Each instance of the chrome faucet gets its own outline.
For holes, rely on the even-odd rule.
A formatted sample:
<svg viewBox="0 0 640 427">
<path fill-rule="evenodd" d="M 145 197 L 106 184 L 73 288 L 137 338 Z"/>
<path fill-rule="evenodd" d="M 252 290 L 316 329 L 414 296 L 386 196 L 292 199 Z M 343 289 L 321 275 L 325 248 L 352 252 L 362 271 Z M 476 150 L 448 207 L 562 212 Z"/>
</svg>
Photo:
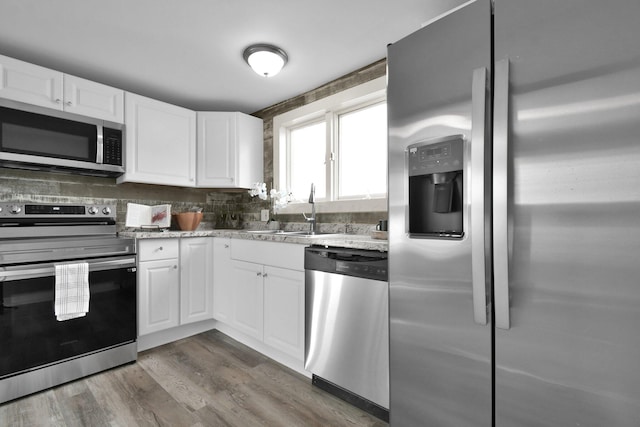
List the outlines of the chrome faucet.
<svg viewBox="0 0 640 427">
<path fill-rule="evenodd" d="M 317 234 L 317 221 L 316 217 L 315 198 L 315 186 L 312 182 L 311 186 L 309 198 L 308 203 L 312 204 L 312 210 L 311 217 L 307 217 L 303 212 L 303 215 L 308 223 L 310 223 L 310 231 L 309 229 L 310 234 Z"/>
</svg>

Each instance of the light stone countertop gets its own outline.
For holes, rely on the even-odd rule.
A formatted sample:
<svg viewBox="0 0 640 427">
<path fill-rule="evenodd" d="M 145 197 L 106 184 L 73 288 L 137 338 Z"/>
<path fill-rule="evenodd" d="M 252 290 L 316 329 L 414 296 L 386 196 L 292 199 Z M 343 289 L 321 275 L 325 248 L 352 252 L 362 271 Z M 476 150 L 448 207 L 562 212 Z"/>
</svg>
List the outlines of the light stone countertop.
<svg viewBox="0 0 640 427">
<path fill-rule="evenodd" d="M 262 241 L 281 242 L 308 245 L 320 245 L 358 249 L 363 249 L 383 251 L 388 251 L 388 240 L 375 239 L 368 235 L 356 234 L 334 234 L 317 237 L 302 236 L 298 235 L 274 234 L 258 234 L 249 232 L 246 230 L 236 230 L 218 229 L 216 230 L 206 230 L 184 231 L 171 230 L 165 231 L 126 231 L 118 232 L 119 236 L 140 239 L 169 238 L 206 237 L 218 237 Z"/>
</svg>

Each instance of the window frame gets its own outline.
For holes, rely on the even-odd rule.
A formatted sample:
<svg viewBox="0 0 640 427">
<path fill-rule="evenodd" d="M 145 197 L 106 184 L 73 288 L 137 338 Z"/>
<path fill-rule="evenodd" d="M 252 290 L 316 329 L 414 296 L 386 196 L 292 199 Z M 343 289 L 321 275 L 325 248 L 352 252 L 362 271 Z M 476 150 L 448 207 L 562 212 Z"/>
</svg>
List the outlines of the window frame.
<svg viewBox="0 0 640 427">
<path fill-rule="evenodd" d="M 327 136 L 327 148 L 325 162 L 330 162 L 326 176 L 327 199 L 317 200 L 316 207 L 316 212 L 382 212 L 387 211 L 387 196 L 374 198 L 350 199 L 337 199 L 338 185 L 337 181 L 330 178 L 337 173 L 337 164 L 332 158 L 332 153 L 337 152 L 338 147 L 334 146 L 337 140 L 337 119 L 339 115 L 370 106 L 380 102 L 386 102 L 386 75 L 349 89 L 337 93 L 273 117 L 273 187 L 278 189 L 282 187 L 281 183 L 290 177 L 288 167 L 288 133 L 291 129 L 313 123 L 323 121 L 327 123 L 326 132 L 332 134 Z M 293 202 L 279 211 L 283 213 L 300 213 L 309 211 L 309 203 L 299 202 Z"/>
</svg>

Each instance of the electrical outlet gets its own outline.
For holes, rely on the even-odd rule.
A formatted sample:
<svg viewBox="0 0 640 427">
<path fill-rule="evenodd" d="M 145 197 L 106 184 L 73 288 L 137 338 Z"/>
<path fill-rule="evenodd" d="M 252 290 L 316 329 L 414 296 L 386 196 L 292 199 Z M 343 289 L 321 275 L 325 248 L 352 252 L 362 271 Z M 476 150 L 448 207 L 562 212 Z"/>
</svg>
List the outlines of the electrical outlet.
<svg viewBox="0 0 640 427">
<path fill-rule="evenodd" d="M 268 221 L 269 219 L 269 210 L 267 209 L 262 209 L 261 212 L 261 221 Z"/>
</svg>

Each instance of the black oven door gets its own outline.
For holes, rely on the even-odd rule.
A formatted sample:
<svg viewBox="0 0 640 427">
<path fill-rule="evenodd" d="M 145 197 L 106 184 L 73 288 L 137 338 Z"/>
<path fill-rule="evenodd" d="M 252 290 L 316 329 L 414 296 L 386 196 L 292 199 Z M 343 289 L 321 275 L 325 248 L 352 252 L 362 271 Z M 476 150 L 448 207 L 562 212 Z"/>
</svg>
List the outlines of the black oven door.
<svg viewBox="0 0 640 427">
<path fill-rule="evenodd" d="M 89 266 L 89 311 L 84 317 L 58 322 L 54 312 L 55 266 L 52 262 L 0 267 L 0 372 L 0 379 L 36 368 L 70 359 L 100 350 L 134 342 L 137 337 L 137 307 L 136 264 L 134 256 L 87 259 Z"/>
</svg>

